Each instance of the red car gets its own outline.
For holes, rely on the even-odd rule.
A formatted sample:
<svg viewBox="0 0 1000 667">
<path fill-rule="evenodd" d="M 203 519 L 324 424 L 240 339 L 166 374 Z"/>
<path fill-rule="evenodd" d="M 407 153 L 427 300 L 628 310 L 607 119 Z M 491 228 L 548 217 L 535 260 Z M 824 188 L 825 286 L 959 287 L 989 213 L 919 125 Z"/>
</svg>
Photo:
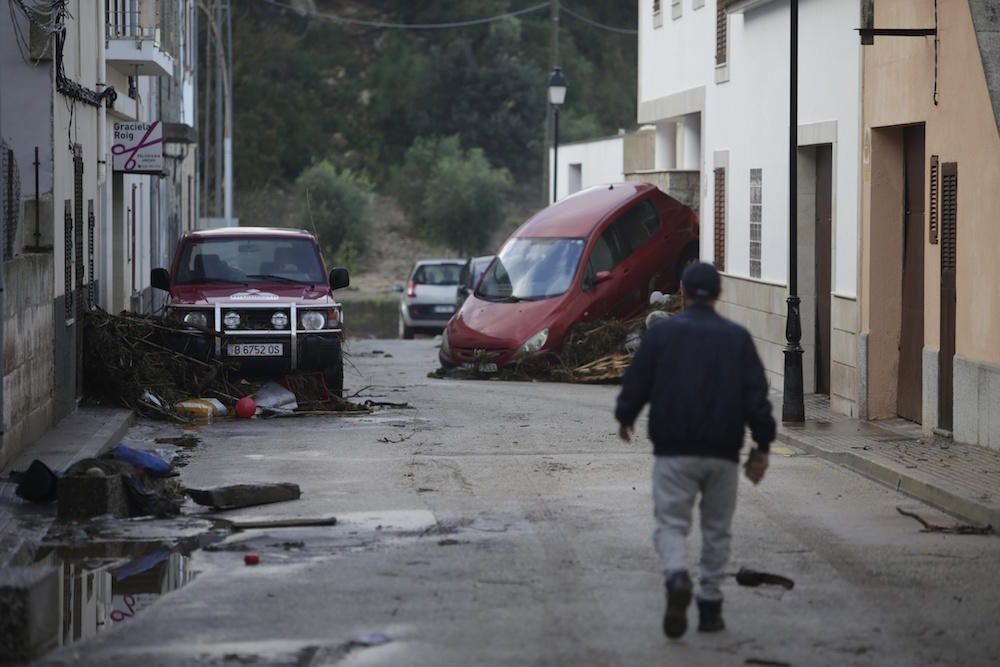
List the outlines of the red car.
<svg viewBox="0 0 1000 667">
<path fill-rule="evenodd" d="M 335 268 L 327 274 L 319 246 L 313 235 L 301 230 L 238 227 L 186 233 L 179 242 L 171 272 L 161 268 L 152 270 L 151 286 L 168 292 L 166 314 L 191 326 L 191 334 L 174 341 L 192 354 L 233 361 L 250 374 L 283 374 L 298 370 L 322 372 L 329 391 L 343 395 L 342 307 L 334 298 L 332 291 L 350 285 L 347 269 Z M 206 329 L 223 335 L 204 335 Z"/>
<path fill-rule="evenodd" d="M 478 287 L 446 327 L 439 356 L 444 367 L 471 366 L 485 354 L 496 354 L 495 365 L 509 364 L 521 355 L 535 355 L 558 350 L 566 333 L 578 322 L 608 318 L 629 318 L 646 309 L 651 291 L 674 292 L 684 266 L 698 258 L 699 221 L 695 213 L 651 184 L 621 183 L 591 188 L 575 194 L 541 211 L 512 234 L 484 275 Z M 489 371 L 496 369 L 492 361 L 479 369 Z"/>
</svg>

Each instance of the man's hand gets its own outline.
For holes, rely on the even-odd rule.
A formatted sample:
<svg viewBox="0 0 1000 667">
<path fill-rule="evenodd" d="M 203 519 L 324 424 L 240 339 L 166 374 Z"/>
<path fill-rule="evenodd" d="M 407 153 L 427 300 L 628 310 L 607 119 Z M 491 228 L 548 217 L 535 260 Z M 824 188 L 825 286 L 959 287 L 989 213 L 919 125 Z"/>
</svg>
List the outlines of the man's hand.
<svg viewBox="0 0 1000 667">
<path fill-rule="evenodd" d="M 752 449 L 747 460 L 744 467 L 746 476 L 755 486 L 762 480 L 769 465 L 769 455 L 756 449 Z"/>
<path fill-rule="evenodd" d="M 632 438 L 631 437 L 631 428 L 623 424 L 620 426 L 618 434 L 620 439 L 625 442 L 630 443 Z"/>
</svg>

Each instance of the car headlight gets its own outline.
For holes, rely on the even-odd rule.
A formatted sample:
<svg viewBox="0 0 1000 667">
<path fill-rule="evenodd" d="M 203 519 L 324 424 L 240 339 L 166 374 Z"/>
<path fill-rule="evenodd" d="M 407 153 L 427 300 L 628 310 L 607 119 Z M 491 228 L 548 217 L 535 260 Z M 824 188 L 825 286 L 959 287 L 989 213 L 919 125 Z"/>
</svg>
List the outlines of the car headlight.
<svg viewBox="0 0 1000 667">
<path fill-rule="evenodd" d="M 335 328 L 339 326 L 342 322 L 342 311 L 338 308 L 332 308 L 328 310 L 327 320 L 327 326 L 331 328 Z"/>
<path fill-rule="evenodd" d="M 183 316 L 183 320 L 186 324 L 197 327 L 206 328 L 208 323 L 206 315 L 201 312 L 188 312 Z"/>
<path fill-rule="evenodd" d="M 448 337 L 448 330 L 449 329 L 445 328 L 442 333 L 441 349 L 441 353 L 449 357 L 451 353 Z"/>
<path fill-rule="evenodd" d="M 236 329 L 240 326 L 242 319 L 238 312 L 230 311 L 223 316 L 223 323 L 226 329 Z"/>
<path fill-rule="evenodd" d="M 272 314 L 271 321 L 272 327 L 276 329 L 284 329 L 288 327 L 289 323 L 289 316 L 283 312 L 279 311 Z"/>
<path fill-rule="evenodd" d="M 301 315 L 301 324 L 303 329 L 313 331 L 323 329 L 326 322 L 325 316 L 320 311 L 307 311 Z"/>
<path fill-rule="evenodd" d="M 549 329 L 547 328 L 537 333 L 526 341 L 519 350 L 520 353 L 530 354 L 538 351 L 542 349 L 547 341 Z"/>
</svg>

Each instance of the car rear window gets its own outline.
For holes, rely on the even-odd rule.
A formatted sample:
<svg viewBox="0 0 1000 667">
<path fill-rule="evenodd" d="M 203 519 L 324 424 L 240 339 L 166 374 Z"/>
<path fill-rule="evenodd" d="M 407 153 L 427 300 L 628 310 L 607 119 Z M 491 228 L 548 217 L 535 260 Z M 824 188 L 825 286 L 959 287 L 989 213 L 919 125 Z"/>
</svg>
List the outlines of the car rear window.
<svg viewBox="0 0 1000 667">
<path fill-rule="evenodd" d="M 456 286 L 460 284 L 463 266 L 460 264 L 449 263 L 447 264 L 425 264 L 418 267 L 414 273 L 412 280 L 416 284 L 421 285 Z"/>
</svg>

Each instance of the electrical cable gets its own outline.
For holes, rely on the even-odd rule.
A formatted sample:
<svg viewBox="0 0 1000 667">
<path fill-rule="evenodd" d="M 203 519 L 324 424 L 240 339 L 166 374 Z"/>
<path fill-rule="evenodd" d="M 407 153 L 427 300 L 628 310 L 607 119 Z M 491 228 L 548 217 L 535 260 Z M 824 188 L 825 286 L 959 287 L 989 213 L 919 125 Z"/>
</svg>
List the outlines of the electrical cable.
<svg viewBox="0 0 1000 667">
<path fill-rule="evenodd" d="M 548 3 L 543 3 L 522 9 L 490 17 L 443 23 L 428 23 L 418 24 L 398 23 L 358 19 L 300 9 L 276 0 L 263 0 L 265 3 L 300 14 L 332 22 L 363 27 L 387 29 L 420 30 L 449 29 L 482 25 L 500 21 L 538 11 L 549 7 Z"/>
<path fill-rule="evenodd" d="M 630 35 L 637 35 L 639 30 L 616 27 L 604 24 L 589 18 L 570 9 L 564 5 L 560 6 L 561 11 L 578 20 L 593 27 L 614 33 Z"/>
</svg>

